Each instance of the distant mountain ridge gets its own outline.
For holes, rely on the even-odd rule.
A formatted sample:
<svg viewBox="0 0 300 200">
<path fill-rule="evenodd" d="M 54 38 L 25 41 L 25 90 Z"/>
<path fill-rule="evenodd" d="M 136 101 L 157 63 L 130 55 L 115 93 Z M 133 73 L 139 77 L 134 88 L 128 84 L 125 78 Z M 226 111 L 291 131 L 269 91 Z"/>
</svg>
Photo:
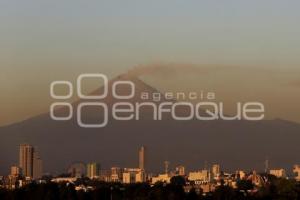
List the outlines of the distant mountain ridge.
<svg viewBox="0 0 300 200">
<path fill-rule="evenodd" d="M 18 144 L 26 142 L 38 147 L 45 166 L 45 172 L 62 173 L 71 162 L 80 160 L 84 162 L 97 161 L 105 168 L 117 165 L 123 167 L 137 167 L 137 150 L 142 144 L 148 148 L 146 168 L 150 171 L 158 172 L 163 170 L 163 160 L 170 160 L 172 168 L 179 164 L 185 165 L 190 169 L 198 169 L 203 167 L 204 160 L 210 163 L 219 163 L 227 169 L 233 170 L 238 168 L 253 169 L 262 169 L 264 160 L 267 155 L 273 167 L 292 167 L 293 164 L 300 163 L 299 151 L 300 128 L 299 124 L 277 119 L 273 120 L 264 120 L 255 122 L 247 121 L 201 121 L 197 120 L 183 121 L 177 121 L 170 119 L 159 121 L 151 120 L 151 110 L 144 109 L 143 118 L 138 121 L 120 121 L 110 120 L 107 127 L 95 129 L 80 128 L 74 118 L 69 121 L 55 121 L 50 118 L 49 113 L 42 114 L 19 123 L 14 124 L 0 128 L 0 174 L 7 173 L 10 165 L 18 163 Z M 124 74 L 109 81 L 109 89 L 116 80 L 132 81 L 135 85 L 135 95 L 129 102 L 139 102 L 143 101 L 137 96 L 142 92 L 155 93 L 159 91 L 143 82 L 136 76 Z M 85 117 L 92 122 L 100 119 L 94 108 L 86 109 Z M 108 97 L 101 101 L 111 106 L 118 101 L 109 93 Z M 99 88 L 90 94 L 100 94 L 104 88 Z M 73 103 L 74 107 L 85 101 L 81 100 Z M 120 87 L 121 92 L 129 92 L 124 88 Z M 58 113 L 64 113 L 65 109 L 60 109 Z M 166 99 L 161 99 L 157 104 Z"/>
</svg>

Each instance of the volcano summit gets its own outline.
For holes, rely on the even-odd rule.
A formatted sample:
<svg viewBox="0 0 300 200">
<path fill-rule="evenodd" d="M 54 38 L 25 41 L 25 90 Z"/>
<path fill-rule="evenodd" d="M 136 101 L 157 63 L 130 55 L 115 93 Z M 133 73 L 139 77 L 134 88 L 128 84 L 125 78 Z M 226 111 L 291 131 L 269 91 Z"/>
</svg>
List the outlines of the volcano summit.
<svg viewBox="0 0 300 200">
<path fill-rule="evenodd" d="M 142 113 L 142 109 L 151 107 L 152 111 L 153 120 L 163 120 L 163 114 L 168 114 L 168 117 L 174 120 L 191 120 L 196 119 L 205 121 L 222 119 L 223 120 L 249 120 L 253 121 L 262 120 L 264 117 L 264 105 L 259 102 L 248 102 L 244 103 L 238 102 L 236 107 L 237 112 L 235 116 L 228 117 L 224 113 L 224 106 L 222 102 L 218 104 L 214 102 L 198 102 L 195 105 L 189 102 L 174 102 L 173 95 L 165 95 L 166 101 L 157 104 L 152 101 L 146 101 L 148 96 L 160 93 L 154 93 L 150 94 L 143 90 L 139 97 L 145 101 L 132 103 L 129 100 L 133 99 L 136 95 L 135 82 L 128 80 L 117 80 L 108 85 L 108 78 L 103 74 L 81 74 L 77 79 L 77 93 L 80 98 L 92 100 L 101 100 L 107 97 L 110 92 L 111 97 L 120 101 L 111 105 L 109 110 L 108 104 L 101 102 L 82 102 L 77 105 L 77 122 L 80 127 L 89 128 L 98 128 L 105 127 L 108 123 L 108 118 L 112 118 L 115 120 L 125 121 L 132 120 L 139 120 Z M 56 102 L 51 105 L 50 110 L 50 115 L 53 120 L 63 121 L 71 119 L 73 114 L 73 108 L 71 104 L 64 102 Z M 52 98 L 59 100 L 62 99 L 67 99 L 71 97 L 73 93 L 73 87 L 71 83 L 67 81 L 55 81 L 52 82 L 50 91 Z M 85 78 L 99 78 L 103 79 L 104 85 L 102 94 L 94 95 L 84 95 L 81 89 L 82 87 L 82 80 Z M 101 108 L 99 113 L 103 120 L 101 123 L 96 123 L 90 124 L 83 122 L 82 117 L 83 109 L 89 107 L 96 109 L 97 108 Z M 68 86 L 69 90 L 68 94 L 63 96 L 55 95 L 54 90 L 56 84 L 65 84 Z M 69 113 L 67 116 L 59 117 L 55 115 L 55 106 L 68 106 Z M 177 114 L 181 107 L 184 115 L 184 116 Z M 122 94 L 125 90 L 128 94 Z M 203 110 L 205 111 L 205 115 L 202 115 Z M 212 107 L 209 109 L 205 108 L 207 107 Z M 123 89 L 127 87 L 127 90 Z"/>
<path fill-rule="evenodd" d="M 109 123 L 101 129 L 79 127 L 75 118 L 65 121 L 55 121 L 51 119 L 49 113 L 42 114 L 18 123 L 0 128 L 0 157 L 1 163 L 0 172 L 3 172 L 16 163 L 18 145 L 22 143 L 29 143 L 37 146 L 45 164 L 45 171 L 52 173 L 60 173 L 71 163 L 75 161 L 88 162 L 92 160 L 99 161 L 103 167 L 118 166 L 131 166 L 138 161 L 133 156 L 139 146 L 145 145 L 149 150 L 147 169 L 154 172 L 160 171 L 160 166 L 166 159 L 175 164 L 184 164 L 189 169 L 199 168 L 205 159 L 208 162 L 217 162 L 223 165 L 225 169 L 233 170 L 237 168 L 252 169 L 258 169 L 263 168 L 263 162 L 266 155 L 271 159 L 273 165 L 289 168 L 299 161 L 298 153 L 300 149 L 298 142 L 300 128 L 299 124 L 281 120 L 263 120 L 257 121 L 235 120 L 228 121 L 220 119 L 209 121 L 190 120 L 178 121 L 167 116 L 159 120 L 153 120 L 153 107 L 144 105 L 139 121 L 134 120 L 120 121 L 109 117 Z M 155 94 L 159 91 L 144 82 L 137 77 L 125 74 L 108 81 L 108 91 L 110 91 L 115 81 L 129 81 L 135 84 L 135 95 L 126 101 L 134 105 L 144 103 L 148 101 L 140 98 L 141 93 Z M 115 104 L 124 101 L 114 98 L 112 93 L 108 92 L 106 97 L 100 100 L 93 100 L 81 99 L 71 104 L 73 108 L 77 108 L 81 103 L 92 102 L 105 103 L 110 111 Z M 98 123 L 103 121 L 103 116 L 99 116 L 99 111 L 93 107 L 87 107 L 81 112 L 83 123 Z M 128 88 L 124 85 L 118 85 L 118 95 L 129 95 Z M 62 116 L 69 112 L 68 108 L 63 107 L 55 110 L 55 115 Z M 103 94 L 104 88 L 103 86 L 88 95 L 96 95 Z M 169 101 L 162 95 L 162 100 L 153 102 L 156 106 Z M 187 110 L 180 107 L 176 115 L 185 116 Z M 78 116 L 77 109 L 74 109 L 74 116 Z M 175 99 L 172 103 L 176 103 Z"/>
</svg>

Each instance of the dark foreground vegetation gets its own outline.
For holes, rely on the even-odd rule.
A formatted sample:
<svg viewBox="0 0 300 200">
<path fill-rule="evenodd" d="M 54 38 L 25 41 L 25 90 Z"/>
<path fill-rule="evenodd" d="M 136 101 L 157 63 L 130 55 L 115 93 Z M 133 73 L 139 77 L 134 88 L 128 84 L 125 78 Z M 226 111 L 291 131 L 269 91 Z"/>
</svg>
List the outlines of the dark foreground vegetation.
<svg viewBox="0 0 300 200">
<path fill-rule="evenodd" d="M 254 187 L 251 182 L 245 181 L 238 182 L 237 188 L 234 189 L 228 186 L 222 185 L 218 186 L 214 192 L 206 193 L 205 196 L 201 190 L 190 189 L 189 192 L 185 192 L 184 187 L 185 182 L 177 181 L 172 181 L 170 184 L 158 183 L 152 186 L 146 183 L 136 184 L 130 184 L 126 185 L 117 183 L 108 183 L 83 179 L 74 184 L 59 183 L 61 184 L 49 182 L 40 184 L 32 183 L 20 188 L 13 190 L 0 189 L 0 200 L 112 200 L 193 200 L 300 200 L 300 184 L 293 180 L 279 179 L 274 179 L 266 185 L 259 188 Z M 89 186 L 90 189 L 86 190 L 76 190 L 75 187 L 79 185 L 84 186 Z"/>
</svg>

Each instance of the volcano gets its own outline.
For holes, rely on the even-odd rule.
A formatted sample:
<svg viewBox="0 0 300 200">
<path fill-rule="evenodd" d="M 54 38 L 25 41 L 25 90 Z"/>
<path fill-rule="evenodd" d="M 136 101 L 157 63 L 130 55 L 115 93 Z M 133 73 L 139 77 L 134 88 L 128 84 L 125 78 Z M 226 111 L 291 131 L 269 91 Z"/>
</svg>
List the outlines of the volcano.
<svg viewBox="0 0 300 200">
<path fill-rule="evenodd" d="M 205 161 L 209 163 L 220 163 L 226 170 L 243 169 L 263 169 L 263 163 L 266 156 L 271 160 L 271 166 L 290 168 L 296 163 L 300 163 L 300 158 L 298 154 L 300 147 L 298 143 L 300 136 L 300 128 L 299 124 L 278 119 L 274 120 L 250 121 L 201 121 L 197 120 L 181 121 L 176 121 L 169 118 L 160 121 L 152 119 L 152 108 L 143 110 L 143 116 L 140 120 L 122 121 L 110 120 L 106 127 L 100 128 L 81 128 L 74 117 L 67 121 L 53 121 L 48 113 L 43 114 L 21 122 L 0 128 L 0 174 L 8 173 L 9 166 L 18 163 L 18 145 L 22 143 L 29 143 L 37 147 L 44 162 L 44 171 L 55 174 L 63 172 L 74 161 L 90 162 L 95 161 L 101 163 L 103 169 L 113 166 L 128 167 L 137 167 L 137 156 L 138 148 L 143 145 L 147 147 L 146 164 L 146 170 L 154 172 L 163 171 L 163 161 L 169 160 L 173 166 L 181 164 L 187 166 L 188 169 L 197 169 L 202 168 Z M 135 96 L 128 101 L 133 104 L 143 102 L 140 96 L 143 92 L 149 94 L 159 93 L 159 91 L 144 82 L 137 77 L 129 74 L 123 74 L 109 81 L 108 86 L 110 92 L 113 82 L 119 81 L 132 81 L 135 85 Z M 87 108 L 83 114 L 84 120 L 91 122 L 102 120 L 95 108 Z M 116 99 L 109 93 L 107 97 L 99 101 L 106 103 L 110 107 L 121 100 Z M 117 91 L 124 94 L 129 94 L 128 87 L 122 86 Z M 103 86 L 91 93 L 91 95 L 102 94 Z M 65 115 L 66 109 L 63 108 L 56 110 L 57 114 Z M 71 104 L 75 108 L 85 100 L 79 100 Z M 163 94 L 161 98 L 156 104 L 166 101 Z"/>
</svg>

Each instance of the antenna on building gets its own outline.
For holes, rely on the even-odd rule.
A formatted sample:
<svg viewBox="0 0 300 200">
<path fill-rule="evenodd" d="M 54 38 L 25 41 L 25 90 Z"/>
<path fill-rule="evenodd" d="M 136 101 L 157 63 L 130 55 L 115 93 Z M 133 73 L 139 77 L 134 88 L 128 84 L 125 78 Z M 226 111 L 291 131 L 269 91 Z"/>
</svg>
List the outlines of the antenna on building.
<svg viewBox="0 0 300 200">
<path fill-rule="evenodd" d="M 264 164 L 265 164 L 265 173 L 268 173 L 269 171 L 269 160 L 267 156 Z"/>
<path fill-rule="evenodd" d="M 208 168 L 208 163 L 205 159 L 204 164 L 204 170 L 207 170 Z"/>
<path fill-rule="evenodd" d="M 169 166 L 170 162 L 168 161 L 164 161 L 165 170 L 165 174 L 168 174 L 169 172 Z"/>
</svg>

